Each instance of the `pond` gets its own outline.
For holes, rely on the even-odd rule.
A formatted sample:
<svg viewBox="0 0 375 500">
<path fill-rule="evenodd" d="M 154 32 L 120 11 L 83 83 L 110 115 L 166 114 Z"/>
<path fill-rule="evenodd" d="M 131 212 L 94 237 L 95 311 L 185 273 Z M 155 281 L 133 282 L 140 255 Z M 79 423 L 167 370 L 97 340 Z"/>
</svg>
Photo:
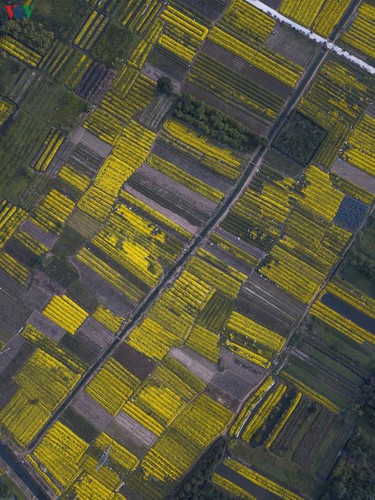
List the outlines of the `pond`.
<svg viewBox="0 0 375 500">
<path fill-rule="evenodd" d="M 279 497 L 264 489 L 256 485 L 252 482 L 246 478 L 224 465 L 223 464 L 219 464 L 215 471 L 216 473 L 235 484 L 247 492 L 252 495 L 258 500 L 274 500 L 279 499 Z"/>
<path fill-rule="evenodd" d="M 364 329 L 375 335 L 375 319 L 362 312 L 353 306 L 349 304 L 343 300 L 337 297 L 330 293 L 325 293 L 321 299 L 322 303 Z"/>
</svg>

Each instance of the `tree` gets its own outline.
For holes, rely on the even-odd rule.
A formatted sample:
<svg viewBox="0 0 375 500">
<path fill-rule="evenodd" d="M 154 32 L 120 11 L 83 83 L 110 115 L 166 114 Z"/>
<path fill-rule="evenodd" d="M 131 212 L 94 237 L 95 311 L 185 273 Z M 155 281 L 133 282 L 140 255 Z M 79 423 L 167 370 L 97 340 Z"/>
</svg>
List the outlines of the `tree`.
<svg viewBox="0 0 375 500">
<path fill-rule="evenodd" d="M 159 92 L 164 94 L 171 95 L 173 92 L 173 86 L 172 82 L 170 78 L 165 76 L 163 76 L 158 79 L 157 83 L 157 87 Z"/>
<path fill-rule="evenodd" d="M 362 387 L 361 389 L 360 402 L 366 421 L 371 425 L 375 425 L 375 375 L 371 375 L 370 377 Z"/>
</svg>

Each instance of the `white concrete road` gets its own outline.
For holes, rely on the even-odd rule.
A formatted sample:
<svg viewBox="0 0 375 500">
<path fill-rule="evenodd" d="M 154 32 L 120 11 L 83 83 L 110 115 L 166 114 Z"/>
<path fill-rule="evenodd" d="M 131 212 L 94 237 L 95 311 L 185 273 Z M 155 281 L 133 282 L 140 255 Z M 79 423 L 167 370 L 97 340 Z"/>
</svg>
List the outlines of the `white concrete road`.
<svg viewBox="0 0 375 500">
<path fill-rule="evenodd" d="M 314 41 L 321 44 L 325 44 L 328 49 L 347 59 L 353 63 L 359 66 L 363 69 L 372 74 L 375 74 L 375 67 L 371 66 L 361 59 L 344 50 L 327 39 L 317 34 L 286 17 L 258 0 L 244 0 L 248 3 L 271 16 L 279 21 L 288 25 L 300 32 Z"/>
</svg>

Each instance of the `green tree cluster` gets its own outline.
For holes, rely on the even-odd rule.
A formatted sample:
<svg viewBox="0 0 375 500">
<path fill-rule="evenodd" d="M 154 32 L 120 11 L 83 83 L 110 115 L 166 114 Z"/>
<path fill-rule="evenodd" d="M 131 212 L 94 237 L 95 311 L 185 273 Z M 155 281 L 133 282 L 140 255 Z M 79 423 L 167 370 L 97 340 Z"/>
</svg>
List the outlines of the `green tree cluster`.
<svg viewBox="0 0 375 500">
<path fill-rule="evenodd" d="M 327 133 L 327 131 L 302 114 L 295 112 L 285 124 L 276 138 L 274 146 L 278 150 L 302 165 L 307 165 L 313 158 L 315 153 L 319 148 Z"/>
<path fill-rule="evenodd" d="M 163 94 L 172 95 L 173 91 L 173 86 L 172 82 L 170 78 L 166 76 L 163 76 L 158 79 L 157 84 L 158 91 Z"/>
<path fill-rule="evenodd" d="M 370 450 L 366 439 L 361 431 L 357 431 L 351 440 L 342 458 L 341 458 L 331 474 L 331 481 L 327 490 L 323 496 L 323 500 L 373 500 L 375 497 L 375 483 L 373 479 L 374 469 L 374 463 L 369 454 Z"/>
<path fill-rule="evenodd" d="M 138 36 L 125 28 L 120 26 L 113 21 L 107 26 L 107 27 L 103 35 L 102 35 L 92 51 L 92 55 L 95 59 L 109 67 L 118 68 L 122 67 L 123 63 L 129 56 L 139 40 Z"/>
<path fill-rule="evenodd" d="M 358 400 L 359 409 L 359 413 L 361 417 L 360 424 L 353 436 L 350 440 L 331 475 L 331 480 L 326 492 L 323 496 L 323 500 L 375 500 L 375 483 L 374 479 L 375 463 L 375 454 L 373 446 L 374 429 L 375 421 L 375 375 L 372 375 L 361 388 L 361 393 Z"/>
<path fill-rule="evenodd" d="M 169 500 L 175 500 L 179 499 L 188 500 L 229 500 L 230 497 L 210 483 L 209 480 L 214 470 L 227 450 L 226 438 L 220 438 L 200 459 L 193 468 L 182 483 L 169 495 Z"/>
<path fill-rule="evenodd" d="M 42 24 L 33 22 L 32 19 L 21 19 L 17 21 L 11 20 L 4 22 L 2 32 L 11 36 L 17 40 L 27 45 L 41 55 L 45 55 L 50 48 L 54 40 L 54 33 L 46 29 Z"/>
<path fill-rule="evenodd" d="M 237 121 L 219 110 L 207 105 L 204 101 L 196 99 L 192 95 L 183 94 L 178 97 L 172 114 L 177 118 L 193 126 L 194 128 L 223 145 L 229 146 L 243 152 L 248 152 L 254 150 L 258 145 L 266 143 L 265 139 L 258 136 L 249 131 L 247 128 Z"/>
<path fill-rule="evenodd" d="M 370 427 L 375 428 L 375 374 L 370 376 L 370 377 L 362 387 L 360 396 L 359 401 L 361 407 L 360 412 L 365 421 Z"/>
</svg>

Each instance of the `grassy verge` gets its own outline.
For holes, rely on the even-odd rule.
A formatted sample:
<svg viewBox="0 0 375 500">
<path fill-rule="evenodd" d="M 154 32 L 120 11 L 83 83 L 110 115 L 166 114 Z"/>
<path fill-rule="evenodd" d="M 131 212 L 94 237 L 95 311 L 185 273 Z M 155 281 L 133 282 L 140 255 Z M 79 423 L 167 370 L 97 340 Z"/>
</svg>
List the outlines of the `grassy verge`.
<svg viewBox="0 0 375 500">
<path fill-rule="evenodd" d="M 267 477 L 287 486 L 290 489 L 296 489 L 305 496 L 315 498 L 319 498 L 324 488 L 324 484 L 316 479 L 311 472 L 285 459 L 285 457 L 278 457 L 261 448 L 252 448 L 245 443 L 239 440 L 234 440 L 229 443 L 231 455 L 240 459 L 254 466 L 259 472 L 264 473 Z"/>
</svg>

